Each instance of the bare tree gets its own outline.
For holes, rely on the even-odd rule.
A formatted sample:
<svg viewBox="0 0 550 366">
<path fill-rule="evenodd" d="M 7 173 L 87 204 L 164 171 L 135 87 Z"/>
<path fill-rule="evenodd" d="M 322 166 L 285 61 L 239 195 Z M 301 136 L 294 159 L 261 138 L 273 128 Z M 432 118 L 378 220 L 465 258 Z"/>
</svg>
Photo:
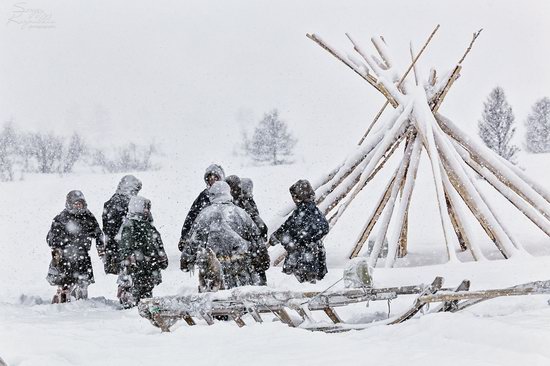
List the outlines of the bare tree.
<svg viewBox="0 0 550 366">
<path fill-rule="evenodd" d="M 14 178 L 14 166 L 16 162 L 17 154 L 17 142 L 18 138 L 14 127 L 12 122 L 9 122 L 4 125 L 2 130 L 0 133 L 0 181 L 12 181 Z"/>
<path fill-rule="evenodd" d="M 153 163 L 153 157 L 159 152 L 155 144 L 151 143 L 147 145 L 139 145 L 135 143 L 129 143 L 129 144 L 119 149 L 111 158 L 104 152 L 100 150 L 97 150 L 94 155 L 95 164 L 101 166 L 105 171 L 113 173 L 116 172 L 143 171 L 152 170 L 158 168 Z"/>
<path fill-rule="evenodd" d="M 79 134 L 75 132 L 72 136 L 67 147 L 65 155 L 63 161 L 63 173 L 71 173 L 76 162 L 82 159 L 82 157 L 86 154 L 87 150 L 87 146 L 83 138 Z"/>
<path fill-rule="evenodd" d="M 60 170 L 63 153 L 63 138 L 50 133 L 47 134 L 38 132 L 29 135 L 30 153 L 36 160 L 38 165 L 37 169 L 39 173 L 52 173 L 57 172 Z"/>
<path fill-rule="evenodd" d="M 266 113 L 255 129 L 252 137 L 249 141 L 246 137 L 243 145 L 246 153 L 254 160 L 260 162 L 268 162 L 273 165 L 278 165 L 291 162 L 287 159 L 293 155 L 293 149 L 298 141 L 289 133 L 287 124 L 279 118 L 278 112 L 275 108 L 272 112 Z"/>
</svg>

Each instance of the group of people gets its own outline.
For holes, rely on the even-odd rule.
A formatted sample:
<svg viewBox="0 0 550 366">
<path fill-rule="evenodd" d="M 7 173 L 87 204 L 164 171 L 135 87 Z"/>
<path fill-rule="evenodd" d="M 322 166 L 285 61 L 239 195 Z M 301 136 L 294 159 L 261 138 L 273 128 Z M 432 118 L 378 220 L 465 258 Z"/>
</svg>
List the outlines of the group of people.
<svg viewBox="0 0 550 366">
<path fill-rule="evenodd" d="M 284 223 L 269 238 L 267 226 L 261 217 L 253 196 L 253 184 L 251 180 L 233 175 L 226 177 L 221 166 L 214 164 L 206 169 L 204 176 L 206 187 L 194 201 L 183 224 L 178 248 L 181 253 L 180 266 L 181 271 L 191 271 L 198 268 L 199 292 L 214 291 L 248 285 L 267 285 L 266 272 L 270 265 L 268 246 L 282 244 L 287 253 L 282 272 L 295 275 L 299 282 L 314 282 L 323 278 L 327 272 L 325 251 L 321 240 L 329 231 L 328 221 L 315 205 L 315 191 L 307 180 L 300 180 L 290 187 L 290 193 L 297 207 Z M 153 224 L 150 200 L 138 195 L 142 187 L 142 182 L 131 174 L 122 178 L 114 195 L 105 203 L 102 217 L 103 231 L 92 213 L 88 209 L 83 193 L 76 190 L 68 193 L 64 210 L 54 219 L 46 240 L 53 254 L 46 280 L 58 289 L 51 302 L 60 303 L 76 299 L 87 298 L 87 288 L 94 280 L 90 251 L 94 239 L 98 253 L 103 262 L 105 273 L 117 275 L 118 292 L 117 296 L 124 307 L 133 307 L 143 298 L 151 297 L 153 288 L 162 282 L 161 271 L 168 267 L 168 260 L 160 234 Z"/>
</svg>

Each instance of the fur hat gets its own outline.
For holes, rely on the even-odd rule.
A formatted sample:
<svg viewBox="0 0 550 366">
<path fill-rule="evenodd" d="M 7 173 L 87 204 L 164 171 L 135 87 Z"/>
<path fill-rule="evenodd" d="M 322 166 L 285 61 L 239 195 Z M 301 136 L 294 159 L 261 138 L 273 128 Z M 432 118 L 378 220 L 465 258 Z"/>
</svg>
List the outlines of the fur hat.
<svg viewBox="0 0 550 366">
<path fill-rule="evenodd" d="M 289 188 L 290 193 L 292 197 L 295 202 L 311 202 L 315 200 L 315 192 L 312 187 L 308 180 L 299 180 Z"/>
<path fill-rule="evenodd" d="M 231 190 L 231 194 L 234 199 L 238 199 L 241 195 L 241 180 L 238 176 L 234 175 L 229 175 L 225 180 L 225 182 L 229 185 Z"/>
<path fill-rule="evenodd" d="M 142 183 L 139 179 L 132 175 L 125 175 L 120 181 L 117 188 L 117 193 L 121 194 L 126 195 L 134 196 L 138 194 L 142 187 Z"/>
<path fill-rule="evenodd" d="M 241 182 L 240 186 L 242 194 L 243 197 L 248 198 L 252 198 L 253 196 L 253 181 L 249 178 L 241 178 Z"/>
</svg>

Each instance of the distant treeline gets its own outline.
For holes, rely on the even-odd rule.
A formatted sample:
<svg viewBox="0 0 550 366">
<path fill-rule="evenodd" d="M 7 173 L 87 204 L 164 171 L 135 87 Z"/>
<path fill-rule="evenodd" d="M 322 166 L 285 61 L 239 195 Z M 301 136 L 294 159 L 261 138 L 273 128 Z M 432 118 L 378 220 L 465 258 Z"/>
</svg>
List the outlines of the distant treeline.
<svg viewBox="0 0 550 366">
<path fill-rule="evenodd" d="M 22 131 L 15 127 L 13 123 L 9 122 L 4 124 L 0 132 L 0 181 L 10 181 L 22 178 L 25 173 L 62 174 L 71 173 L 76 166 L 89 168 L 90 171 L 97 167 L 104 172 L 111 172 L 143 171 L 157 169 L 158 165 L 153 162 L 153 157 L 159 153 L 154 143 L 142 145 L 131 142 L 118 148 L 109 151 L 91 147 L 80 134 L 76 132 L 69 138 L 49 132 L 34 132 Z"/>
</svg>

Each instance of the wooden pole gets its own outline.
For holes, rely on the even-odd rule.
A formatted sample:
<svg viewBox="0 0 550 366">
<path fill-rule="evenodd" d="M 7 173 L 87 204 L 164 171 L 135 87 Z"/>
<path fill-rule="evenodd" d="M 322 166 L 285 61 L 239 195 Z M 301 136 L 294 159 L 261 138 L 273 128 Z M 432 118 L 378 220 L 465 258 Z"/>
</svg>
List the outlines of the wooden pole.
<svg viewBox="0 0 550 366">
<path fill-rule="evenodd" d="M 404 239 L 406 245 L 406 226 L 410 203 L 421 156 L 422 146 L 421 140 L 415 136 L 410 142 L 412 146 L 412 150 L 408 152 L 409 154 L 409 161 L 406 170 L 406 175 L 402 182 L 402 195 L 395 224 L 394 223 L 393 229 L 389 236 L 388 245 L 388 252 L 385 264 L 386 268 L 392 267 L 395 261 L 398 249 L 398 245 L 402 247 L 401 243 Z M 406 247 L 404 249 L 400 249 L 401 251 L 406 250 Z"/>
<path fill-rule="evenodd" d="M 442 227 L 449 261 L 457 261 L 455 250 L 455 236 L 445 199 L 440 167 L 440 152 L 436 145 L 434 133 L 432 126 L 436 119 L 428 118 L 428 120 L 420 121 L 427 116 L 431 116 L 431 111 L 428 106 L 417 102 L 414 109 L 413 116 L 418 133 L 421 137 L 429 158 L 436 191 L 436 196 L 440 217 Z"/>
<path fill-rule="evenodd" d="M 412 61 L 412 62 L 402 77 L 396 87 L 400 87 L 403 82 L 411 70 L 415 67 L 416 63 L 428 45 L 431 41 L 433 37 L 438 30 L 440 26 L 439 23 L 432 32 L 425 43 L 420 51 Z M 369 126 L 367 130 L 360 140 L 358 144 L 361 145 L 367 136 L 370 132 L 377 121 L 378 120 L 389 103 L 387 99 L 386 101 Z M 358 48 L 350 36 L 346 32 L 346 35 L 350 40 L 354 46 L 354 49 L 358 52 Z"/>
<path fill-rule="evenodd" d="M 510 188 L 504 184 L 493 174 L 487 169 L 481 166 L 470 157 L 467 152 L 460 150 L 461 146 L 457 151 L 468 166 L 481 176 L 495 189 L 501 194 L 523 214 L 546 234 L 550 237 L 550 221 L 545 219 L 543 215 L 539 214 L 536 209 L 525 201 Z"/>
<path fill-rule="evenodd" d="M 473 160 L 481 166 L 487 168 L 501 182 L 512 190 L 537 210 L 548 220 L 550 220 L 550 204 L 538 193 L 533 188 L 527 184 L 510 169 L 504 164 L 497 159 L 486 159 L 484 155 L 492 156 L 497 155 L 489 149 L 476 143 L 467 137 L 453 122 L 439 114 L 435 114 L 436 119 L 442 131 L 456 141 L 466 150 Z"/>
<path fill-rule="evenodd" d="M 399 105 L 383 85 L 379 84 L 375 78 L 369 74 L 365 75 L 361 72 L 353 65 L 349 62 L 337 51 L 327 44 L 322 40 L 315 34 L 306 34 L 307 37 L 315 42 L 324 49 L 351 69 L 386 97 L 389 102 L 392 106 L 396 107 Z"/>
<path fill-rule="evenodd" d="M 357 158 L 355 160 L 351 159 L 351 164 L 345 163 L 346 168 L 341 168 L 341 171 L 336 174 L 331 181 L 330 186 L 320 187 L 315 191 L 318 196 L 316 202 L 318 206 L 333 192 L 351 175 L 361 174 L 361 172 L 357 172 L 356 169 L 361 169 L 369 162 L 373 155 L 372 153 L 383 138 L 383 133 L 375 134 L 370 137 L 375 137 L 369 146 L 364 146 L 365 149 L 361 155 Z"/>
<path fill-rule="evenodd" d="M 472 179 L 468 176 L 461 163 L 461 159 L 454 156 L 452 146 L 448 140 L 444 137 L 442 131 L 435 130 L 435 135 L 437 142 L 438 148 L 443 158 L 444 165 L 451 182 L 456 190 L 487 232 L 505 258 L 508 258 L 515 254 L 519 254 L 520 251 L 512 241 L 486 202 L 482 197 L 478 189 Z"/>
<path fill-rule="evenodd" d="M 394 144 L 390 150 L 384 156 L 382 161 L 375 169 L 360 187 L 355 188 L 360 192 L 376 175 L 383 167 L 390 158 L 394 153 L 404 138 L 405 138 L 406 134 L 403 134 Z M 337 198 L 325 211 L 325 215 L 329 214 L 331 210 L 335 208 L 341 200 L 345 198 L 349 193 L 357 184 L 360 178 L 360 173 L 356 181 L 353 186 L 350 185 L 348 189 Z M 331 228 L 335 224 L 339 217 L 339 215 L 334 215 L 330 218 L 329 223 L 331 224 Z"/>
<path fill-rule="evenodd" d="M 393 174 L 391 178 L 386 186 L 382 195 L 378 200 L 375 210 L 371 214 L 361 232 L 349 256 L 350 259 L 355 258 L 360 252 L 363 246 L 370 234 L 374 226 L 382 212 L 388 201 L 399 169 L 396 169 Z"/>
<path fill-rule="evenodd" d="M 369 265 L 375 267 L 388 231 L 389 226 L 395 207 L 395 201 L 405 178 L 411 159 L 412 152 L 414 146 L 418 151 L 420 147 L 420 143 L 414 143 L 415 138 L 413 142 L 411 139 L 406 147 L 402 163 L 399 167 L 394 183 L 392 187 L 390 197 L 388 201 L 381 217 L 381 222 L 374 245 L 369 256 Z M 395 249 L 393 251 L 395 254 Z"/>
<path fill-rule="evenodd" d="M 438 111 L 440 106 L 447 94 L 449 90 L 453 84 L 459 76 L 462 68 L 462 63 L 470 52 L 474 43 L 480 34 L 483 29 L 481 29 L 474 33 L 471 41 L 468 47 L 456 66 L 446 84 L 440 93 L 436 94 L 436 95 L 431 101 L 432 105 L 432 109 L 434 113 Z"/>
<path fill-rule="evenodd" d="M 466 248 L 469 249 L 473 257 L 477 261 L 486 260 L 481 250 L 477 244 L 473 239 L 475 235 L 467 224 L 467 219 L 463 214 L 463 213 L 458 207 L 461 197 L 453 187 L 446 170 L 444 163 L 442 161 L 441 167 L 443 182 L 447 196 L 453 209 L 453 213 L 456 225 L 457 237 L 460 232 L 459 242 L 461 238 Z"/>
</svg>

